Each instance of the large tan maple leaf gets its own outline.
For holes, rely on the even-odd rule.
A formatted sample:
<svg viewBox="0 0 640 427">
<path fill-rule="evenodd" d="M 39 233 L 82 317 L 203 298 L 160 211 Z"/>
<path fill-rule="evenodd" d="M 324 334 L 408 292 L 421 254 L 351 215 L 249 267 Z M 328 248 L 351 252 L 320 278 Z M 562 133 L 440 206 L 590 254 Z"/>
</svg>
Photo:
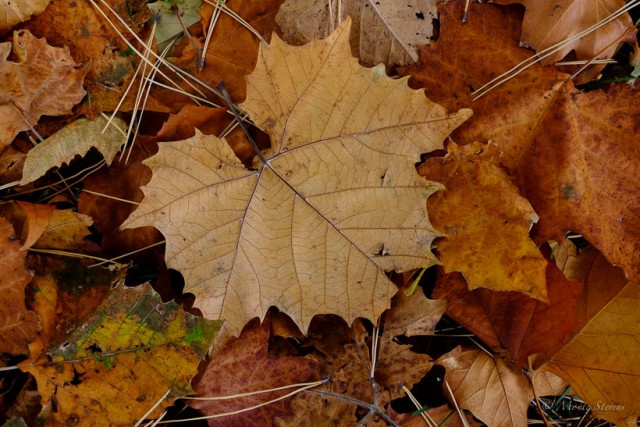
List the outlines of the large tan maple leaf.
<svg viewBox="0 0 640 427">
<path fill-rule="evenodd" d="M 305 331 L 315 313 L 336 313 L 351 323 L 357 316 L 375 320 L 389 305 L 396 288 L 383 272 L 393 269 L 401 271 L 435 263 L 430 244 L 439 234 L 429 223 L 425 200 L 442 186 L 419 177 L 414 169 L 422 154 L 442 147 L 443 139 L 472 113 L 467 109 L 449 115 L 444 108 L 428 100 L 422 91 L 409 90 L 406 79 L 395 80 L 386 76 L 383 66 L 363 69 L 351 55 L 349 43 L 349 20 L 326 39 L 300 47 L 290 47 L 277 38 L 261 48 L 257 67 L 247 79 L 247 100 L 242 106 L 258 126 L 269 133 L 273 144 L 256 170 L 245 169 L 224 140 L 200 134 L 181 142 L 161 143 L 158 154 L 147 161 L 154 175 L 144 190 L 146 198 L 122 227 L 129 228 L 152 224 L 162 231 L 167 240 L 167 264 L 185 275 L 185 291 L 196 294 L 196 304 L 208 318 L 223 318 L 227 329 L 236 334 L 247 321 L 256 316 L 262 317 L 273 304 L 291 316 Z"/>
</svg>

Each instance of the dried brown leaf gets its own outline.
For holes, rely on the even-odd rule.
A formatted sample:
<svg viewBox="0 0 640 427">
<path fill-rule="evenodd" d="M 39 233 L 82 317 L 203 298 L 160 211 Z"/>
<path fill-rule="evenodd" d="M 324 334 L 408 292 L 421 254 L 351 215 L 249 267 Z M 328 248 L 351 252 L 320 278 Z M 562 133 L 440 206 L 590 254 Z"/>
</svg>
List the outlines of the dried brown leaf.
<svg viewBox="0 0 640 427">
<path fill-rule="evenodd" d="M 3 77 L 0 81 L 0 150 L 4 149 L 20 131 L 26 130 L 35 125 L 42 115 L 63 115 L 71 113 L 71 108 L 86 95 L 82 85 L 86 69 L 78 67 L 71 57 L 67 48 L 56 48 L 48 45 L 45 39 L 36 39 L 29 31 L 21 30 L 14 33 L 13 43 L 0 43 L 0 73 Z M 8 59 L 11 51 L 18 61 L 16 63 Z"/>
<path fill-rule="evenodd" d="M 576 393 L 588 403 L 596 416 L 621 425 L 633 425 L 640 414 L 640 403 L 637 398 L 637 392 L 640 388 L 640 323 L 637 307 L 640 296 L 640 285 L 626 279 L 621 269 L 611 265 L 593 249 L 567 258 L 562 267 L 576 276 L 585 277 L 585 288 L 578 301 L 577 311 L 580 318 L 581 327 L 571 340 L 549 358 L 540 357 L 538 363 L 542 372 L 552 372 L 569 382 Z M 561 249 L 571 251 L 568 241 Z"/>
<path fill-rule="evenodd" d="M 32 274 L 25 266 L 26 251 L 19 251 L 20 244 L 14 239 L 12 225 L 4 218 L 0 216 L 0 272 L 0 326 L 0 351 L 12 354 L 26 354 L 28 345 L 35 337 L 40 327 L 38 316 L 32 311 L 27 309 L 25 305 L 25 288 L 31 280 Z"/>
<path fill-rule="evenodd" d="M 403 66 L 414 62 L 418 59 L 417 46 L 428 44 L 433 36 L 433 22 L 437 17 L 436 4 L 435 0 L 410 0 L 401 3 L 387 0 L 349 0 L 345 1 L 305 0 L 287 0 L 280 8 L 276 20 L 282 31 L 284 40 L 291 44 L 298 45 L 304 44 L 316 39 L 326 38 L 348 15 L 353 21 L 351 40 L 352 51 L 365 65 L 372 66 L 382 63 L 388 66 Z"/>
<path fill-rule="evenodd" d="M 315 313 L 337 313 L 351 323 L 357 316 L 375 319 L 388 307 L 395 288 L 383 272 L 392 269 L 403 271 L 436 262 L 429 250 L 431 241 L 436 237 L 427 217 L 425 199 L 440 187 L 416 175 L 415 166 L 421 153 L 441 147 L 444 137 L 470 115 L 469 109 L 448 115 L 445 110 L 406 86 L 406 81 L 387 78 L 382 67 L 365 69 L 350 55 L 348 25 L 343 25 L 327 40 L 314 42 L 302 48 L 289 47 L 276 38 L 270 46 L 264 46 L 256 70 L 248 79 L 248 100 L 242 105 L 258 126 L 271 134 L 272 147 L 257 170 L 246 170 L 224 141 L 199 134 L 179 143 L 161 143 L 159 153 L 147 162 L 155 173 L 145 189 L 145 199 L 123 226 L 127 228 L 153 224 L 167 236 L 167 265 L 180 270 L 186 278 L 185 291 L 195 293 L 199 307 L 208 318 L 225 318 L 225 327 L 236 334 L 251 317 L 264 315 L 271 304 L 281 308 L 305 331 Z"/>
<path fill-rule="evenodd" d="M 496 3 L 503 4 L 521 3 L 526 8 L 520 41 L 521 46 L 530 47 L 539 52 L 570 38 L 576 37 L 556 52 L 541 59 L 542 65 L 549 65 L 559 61 L 566 57 L 571 51 L 575 52 L 575 58 L 579 60 L 604 59 L 611 59 L 625 39 L 635 42 L 635 38 L 628 34 L 622 37 L 628 29 L 633 28 L 633 23 L 629 14 L 625 13 L 588 35 L 580 37 L 575 36 L 590 27 L 606 19 L 625 4 L 625 0 L 602 0 L 590 1 L 586 3 L 580 0 L 492 0 Z M 579 83 L 585 83 L 597 75 L 604 65 L 598 65 L 585 72 L 589 77 L 583 77 Z"/>
</svg>

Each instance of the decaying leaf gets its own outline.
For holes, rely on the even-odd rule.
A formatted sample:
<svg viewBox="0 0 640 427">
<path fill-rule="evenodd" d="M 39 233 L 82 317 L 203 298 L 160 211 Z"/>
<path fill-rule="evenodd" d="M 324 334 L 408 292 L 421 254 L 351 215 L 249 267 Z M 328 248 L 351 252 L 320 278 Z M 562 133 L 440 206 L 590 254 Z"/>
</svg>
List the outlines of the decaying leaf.
<svg viewBox="0 0 640 427">
<path fill-rule="evenodd" d="M 388 0 L 351 0 L 343 1 L 329 0 L 287 0 L 279 9 L 276 21 L 282 30 L 284 40 L 291 44 L 298 45 L 305 44 L 315 39 L 326 38 L 349 15 L 353 21 L 351 41 L 352 51 L 365 65 L 372 66 L 382 63 L 388 66 L 399 66 L 411 64 L 418 59 L 417 46 L 428 44 L 433 36 L 433 20 L 437 18 L 436 0 L 411 0 L 400 3 Z"/>
<path fill-rule="evenodd" d="M 428 300 L 420 289 L 408 298 L 403 291 L 397 293 L 393 300 L 391 309 L 384 316 L 384 331 L 378 344 L 379 352 L 375 372 L 376 381 L 388 391 L 391 399 L 404 397 L 405 393 L 402 389 L 403 385 L 410 389 L 416 383 L 422 379 L 432 366 L 432 361 L 430 355 L 417 353 L 412 350 L 410 345 L 402 345 L 394 340 L 396 336 L 404 335 L 408 337 L 420 335 L 432 335 L 437 323 L 445 312 L 446 300 Z"/>
<path fill-rule="evenodd" d="M 358 406 L 354 400 L 376 405 L 380 408 L 386 408 L 390 401 L 388 391 L 379 388 L 374 395 L 369 375 L 371 367 L 370 351 L 365 341 L 369 335 L 359 319 L 354 323 L 352 329 L 353 339 L 339 345 L 331 341 L 336 339 L 335 335 L 340 334 L 342 339 L 348 334 L 338 328 L 330 329 L 326 326 L 330 324 L 330 318 L 315 318 L 310 331 L 321 331 L 322 340 L 315 346 L 325 354 L 322 358 L 328 365 L 325 369 L 330 370 L 331 376 L 329 381 L 310 392 L 304 392 L 297 394 L 291 402 L 292 415 L 285 417 L 279 417 L 274 424 L 280 427 L 291 426 L 312 426 L 316 425 L 333 426 L 350 426 L 358 423 Z M 351 401 L 335 397 L 335 395 L 349 397 Z M 315 392 L 334 394 L 334 396 L 324 395 Z M 432 364 L 429 363 L 423 370 L 428 370 Z M 416 370 L 407 374 L 410 378 Z M 425 360 L 421 359 L 418 364 Z M 390 351 L 386 349 L 380 351 Z"/>
<path fill-rule="evenodd" d="M 200 397 L 215 397 L 228 396 L 312 381 L 320 379 L 319 364 L 311 358 L 295 356 L 272 357 L 269 353 L 270 320 L 268 316 L 261 326 L 256 320 L 248 324 L 238 338 L 233 338 L 222 348 L 214 353 L 194 388 Z M 260 408 L 234 415 L 210 419 L 209 426 L 257 426 L 273 425 L 273 417 L 290 415 L 289 404 L 290 397 Z M 226 413 L 253 406 L 283 396 L 293 390 L 282 390 L 225 400 L 196 400 L 188 401 L 190 405 L 198 409 L 205 415 L 213 415 Z"/>
<path fill-rule="evenodd" d="M 0 114 L 0 150 L 4 149 L 20 131 L 26 130 L 35 125 L 42 115 L 62 115 L 71 113 L 71 108 L 81 100 L 85 94 L 82 85 L 86 69 L 78 67 L 70 56 L 67 48 L 56 48 L 48 45 L 45 39 L 37 39 L 26 30 L 15 32 L 13 42 L 0 43 Z M 10 52 L 16 57 L 17 63 L 9 60 Z"/>
<path fill-rule="evenodd" d="M 105 130 L 107 120 L 103 116 L 93 121 L 83 118 L 79 119 L 63 128 L 36 146 L 28 152 L 23 171 L 23 175 L 20 185 L 25 185 L 43 176 L 49 169 L 67 164 L 77 156 L 83 156 L 94 146 L 103 156 L 109 166 L 120 148 L 124 144 L 127 126 L 121 119 L 115 118 Z"/>
<path fill-rule="evenodd" d="M 522 292 L 544 302 L 548 301 L 545 272 L 547 262 L 529 236 L 529 229 L 539 219 L 528 201 L 522 197 L 505 172 L 493 163 L 491 155 L 486 156 L 484 144 L 476 142 L 462 147 L 450 142 L 448 152 L 444 158 L 431 158 L 419 168 L 419 173 L 429 179 L 444 184 L 446 189 L 428 200 L 428 208 L 433 226 L 445 233 L 446 237 L 438 242 L 438 251 L 445 270 L 462 272 L 471 290 L 482 286 L 493 290 Z"/>
<path fill-rule="evenodd" d="M 197 371 L 197 367 L 206 352 L 220 324 L 187 314 L 174 302 L 164 304 L 148 284 L 131 289 L 119 284 L 105 301 L 84 324 L 73 332 L 62 345 L 49 349 L 48 356 L 44 355 L 34 363 L 25 364 L 20 368 L 36 377 L 43 400 L 43 415 L 49 423 L 61 425 L 71 423 L 82 426 L 103 425 L 130 425 L 146 414 L 167 390 L 171 390 L 168 398 L 150 416 L 156 416 L 177 397 L 191 392 L 190 381 Z"/>
<path fill-rule="evenodd" d="M 520 41 L 521 46 L 530 47 L 539 52 L 567 39 L 574 38 L 556 52 L 548 56 L 544 55 L 541 59 L 542 65 L 548 65 L 560 61 L 573 51 L 577 60 L 606 59 L 611 58 L 625 39 L 625 32 L 633 27 L 632 19 L 627 12 L 600 27 L 589 35 L 577 37 L 582 32 L 604 20 L 626 4 L 624 0 L 597 0 L 586 2 L 579 0 L 492 0 L 496 3 L 503 4 L 520 3 L 526 8 Z M 596 75 L 605 65 L 598 66 L 596 70 L 591 72 L 590 77 Z M 636 40 L 631 36 L 627 36 L 627 40 Z"/>
<path fill-rule="evenodd" d="M 50 4 L 42 13 L 26 23 L 25 28 L 39 38 L 44 38 L 57 45 L 68 46 L 71 55 L 76 63 L 86 64 L 88 70 L 86 77 L 87 102 L 81 106 L 81 113 L 94 117 L 103 109 L 111 112 L 123 95 L 122 83 L 133 72 L 132 52 L 118 32 L 129 41 L 135 40 L 130 30 L 140 33 L 143 27 L 152 17 L 146 1 L 138 0 L 102 0 L 94 2 L 110 19 L 112 24 L 108 22 L 90 1 L 52 0 Z M 147 102 L 146 109 L 156 109 L 157 105 L 151 97 Z M 133 103 L 126 100 L 120 111 L 128 111 Z M 107 4 L 124 21 L 124 25 L 106 8 Z"/>
<path fill-rule="evenodd" d="M 634 425 L 640 413 L 640 402 L 637 398 L 637 392 L 640 388 L 640 317 L 638 313 L 638 302 L 640 298 L 640 285 L 626 279 L 622 270 L 611 265 L 593 249 L 565 258 L 563 268 L 585 278 L 585 288 L 578 301 L 577 312 L 580 319 L 581 329 L 573 338 L 549 359 L 539 358 L 540 370 L 554 373 L 569 382 L 576 393 L 588 403 L 596 416 L 621 425 Z M 562 248 L 566 251 L 571 244 L 567 242 Z"/>
<path fill-rule="evenodd" d="M 29 19 L 33 15 L 38 14 L 44 10 L 51 0 L 0 0 L 0 33 L 3 33 L 10 29 L 14 26 Z"/>
<path fill-rule="evenodd" d="M 26 269 L 24 262 L 27 252 L 19 250 L 20 244 L 12 238 L 14 233 L 11 224 L 4 218 L 0 216 L 0 273 L 0 322 L 0 352 L 4 352 L 17 355 L 27 353 L 27 346 L 34 338 L 40 326 L 37 315 L 25 307 L 25 289 L 32 277 L 32 273 Z"/>
<path fill-rule="evenodd" d="M 366 411 L 364 407 L 358 408 L 353 399 L 376 406 L 384 413 L 391 413 L 393 419 L 400 416 L 389 407 L 390 400 L 405 396 L 402 385 L 410 389 L 423 378 L 433 365 L 431 356 L 413 351 L 412 346 L 398 343 L 396 337 L 401 336 L 431 335 L 436 324 L 440 320 L 446 304 L 443 300 L 428 300 L 420 290 L 407 298 L 402 290 L 393 299 L 391 309 L 386 312 L 380 327 L 384 332 L 379 338 L 374 376 L 375 386 L 370 377 L 371 369 L 371 335 L 358 319 L 350 329 L 331 321 L 336 316 L 318 316 L 313 320 L 305 346 L 312 346 L 323 354 L 319 358 L 330 365 L 324 368 L 332 373 L 329 381 L 315 390 L 333 395 L 324 395 L 311 392 L 300 393 L 290 402 L 294 415 L 277 418 L 277 426 L 355 425 Z"/>
<path fill-rule="evenodd" d="M 336 313 L 351 322 L 357 317 L 375 319 L 388 307 L 395 288 L 383 272 L 392 269 L 403 271 L 436 262 L 430 251 L 431 241 L 438 236 L 429 223 L 424 200 L 441 186 L 418 177 L 414 165 L 423 153 L 442 147 L 443 138 L 470 115 L 469 109 L 448 115 L 444 109 L 406 86 L 406 81 L 388 79 L 382 66 L 371 69 L 361 68 L 350 54 L 347 22 L 326 40 L 313 42 L 302 48 L 289 47 L 278 39 L 262 49 L 257 68 L 248 79 L 248 100 L 242 105 L 257 125 L 271 135 L 272 147 L 257 170 L 246 170 L 223 140 L 201 134 L 180 143 L 161 143 L 159 153 L 147 162 L 155 174 L 145 189 L 145 199 L 123 226 L 128 228 L 152 224 L 167 236 L 167 264 L 185 275 L 185 291 L 194 293 L 204 316 L 225 319 L 225 327 L 236 334 L 251 317 L 264 315 L 271 304 L 289 314 L 305 331 L 314 313 Z"/>
</svg>

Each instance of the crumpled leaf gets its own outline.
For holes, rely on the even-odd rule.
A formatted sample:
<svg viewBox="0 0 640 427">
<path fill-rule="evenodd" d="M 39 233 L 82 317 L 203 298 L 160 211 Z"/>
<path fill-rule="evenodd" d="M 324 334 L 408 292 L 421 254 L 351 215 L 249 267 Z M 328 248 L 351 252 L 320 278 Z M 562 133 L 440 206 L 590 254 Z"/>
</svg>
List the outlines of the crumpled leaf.
<svg viewBox="0 0 640 427">
<path fill-rule="evenodd" d="M 573 37 L 608 17 L 625 5 L 625 0 L 596 0 L 585 2 L 581 0 L 491 0 L 496 3 L 503 4 L 521 3 L 526 8 L 520 41 L 521 46 L 530 47 L 539 52 L 569 38 Z M 625 38 L 620 38 L 628 29 L 633 27 L 633 21 L 627 12 L 600 27 L 589 35 L 576 38 L 556 52 L 541 59 L 542 65 L 548 65 L 560 61 L 573 51 L 577 60 L 606 59 L 612 58 Z M 590 73 L 590 77 L 580 82 L 586 82 L 596 75 L 605 65 L 595 66 Z M 635 40 L 634 36 L 628 36 L 628 40 Z"/>
<path fill-rule="evenodd" d="M 343 340 L 348 333 L 337 328 L 328 328 L 331 324 L 329 318 L 314 319 L 310 330 L 310 334 L 319 332 L 322 341 L 313 343 L 323 354 L 320 360 L 325 360 L 328 366 L 326 368 L 331 374 L 330 380 L 324 384 L 314 388 L 315 391 L 326 392 L 359 400 L 363 402 L 376 405 L 384 410 L 390 402 L 389 391 L 379 388 L 376 394 L 377 401 L 374 402 L 374 396 L 369 376 L 371 367 L 370 350 L 365 341 L 369 335 L 359 319 L 352 326 L 353 339 L 341 345 L 336 345 L 335 341 L 338 334 Z M 291 402 L 291 407 L 293 415 L 277 418 L 273 424 L 280 427 L 291 426 L 351 426 L 357 424 L 358 420 L 356 415 L 357 405 L 339 398 L 308 392 L 302 392 L 297 394 Z M 427 370 L 431 367 L 430 363 L 423 369 Z M 380 351 L 389 351 L 384 349 Z"/>
<path fill-rule="evenodd" d="M 28 152 L 23 171 L 23 175 L 20 185 L 24 185 L 34 181 L 44 175 L 49 169 L 67 164 L 77 156 L 83 156 L 94 146 L 103 156 L 107 164 L 110 165 L 120 148 L 125 143 L 127 125 L 123 120 L 115 118 L 103 133 L 107 120 L 103 116 L 93 121 L 83 118 L 76 120 L 40 143 Z"/>
<path fill-rule="evenodd" d="M 39 38 L 45 38 L 55 44 L 67 46 L 75 62 L 84 64 L 88 70 L 85 79 L 87 94 L 84 102 L 78 106 L 75 112 L 93 118 L 99 116 L 101 111 L 113 111 L 123 97 L 127 78 L 132 74 L 135 62 L 126 42 L 122 40 L 121 35 L 131 42 L 134 38 L 129 29 L 139 34 L 152 16 L 145 0 L 103 0 L 96 3 L 109 16 L 116 29 L 112 27 L 90 1 L 51 0 L 50 4 L 43 12 L 25 24 L 25 28 Z M 120 107 L 120 111 L 129 111 L 134 107 L 137 85 L 129 93 Z M 145 111 L 170 111 L 151 96 L 146 100 Z M 126 24 L 122 25 L 104 6 L 110 6 Z M 137 61 L 138 66 L 142 61 Z"/>
<path fill-rule="evenodd" d="M 387 78 L 382 66 L 371 69 L 361 68 L 350 54 L 347 22 L 328 38 L 300 48 L 287 46 L 278 39 L 262 49 L 257 68 L 248 79 L 248 100 L 242 105 L 257 125 L 271 135 L 272 147 L 257 170 L 246 170 L 223 140 L 199 135 L 179 143 L 160 143 L 159 153 L 147 162 L 155 175 L 145 188 L 145 199 L 123 226 L 127 228 L 153 224 L 167 237 L 167 265 L 181 271 L 186 280 L 185 291 L 195 293 L 197 304 L 207 318 L 225 318 L 225 328 L 236 333 L 253 316 L 263 317 L 269 306 L 276 305 L 305 330 L 315 313 L 336 313 L 351 322 L 357 317 L 375 319 L 388 307 L 395 288 L 383 272 L 389 270 L 403 271 L 436 262 L 430 251 L 431 240 L 438 236 L 429 223 L 424 200 L 441 186 L 418 177 L 414 167 L 421 153 L 440 148 L 446 135 L 470 115 L 469 109 L 448 115 L 445 110 L 406 86 L 406 81 Z"/>
<path fill-rule="evenodd" d="M 470 410 L 474 415 L 489 426 L 527 426 L 527 409 L 534 396 L 530 381 L 521 371 L 498 356 L 492 357 L 480 349 L 466 350 L 458 346 L 453 350 L 439 358 L 435 363 L 446 368 L 445 380 L 450 386 L 457 403 L 461 408 Z M 542 375 L 532 381 L 538 396 L 560 394 L 565 385 Z"/>
<path fill-rule="evenodd" d="M 314 347 L 321 352 L 320 360 L 326 360 L 332 373 L 330 380 L 316 390 L 333 393 L 370 404 L 376 404 L 385 414 L 390 412 L 399 417 L 388 405 L 392 399 L 406 396 L 401 385 L 410 388 L 424 377 L 433 365 L 431 357 L 427 354 L 415 352 L 411 345 L 401 344 L 395 338 L 401 336 L 431 335 L 446 306 L 445 300 L 428 300 L 421 290 L 408 297 L 401 290 L 393 299 L 391 308 L 384 315 L 381 327 L 384 332 L 379 339 L 375 369 L 376 395 L 372 393 L 370 347 L 370 343 L 373 338 L 367 331 L 360 320 L 355 321 L 351 330 L 345 326 L 331 322 L 331 316 L 319 316 L 314 318 L 304 345 Z M 291 403 L 294 415 L 277 418 L 275 425 L 280 426 L 353 425 L 357 423 L 356 405 L 342 399 L 305 392 L 297 395 Z"/>
<path fill-rule="evenodd" d="M 3 33 L 16 25 L 29 19 L 33 15 L 41 13 L 47 6 L 51 0 L 3 0 L 0 4 L 0 33 Z"/>
<path fill-rule="evenodd" d="M 14 233 L 11 224 L 4 218 L 0 216 L 0 272 L 0 325 L 0 351 L 16 355 L 27 353 L 28 345 L 34 338 L 40 327 L 38 316 L 32 311 L 25 308 L 25 288 L 30 282 L 32 274 L 25 266 L 26 251 L 19 251 L 20 243 L 11 238 Z"/>
<path fill-rule="evenodd" d="M 288 0 L 283 3 L 276 16 L 276 21 L 282 30 L 284 40 L 290 44 L 299 45 L 307 43 L 315 39 L 325 38 L 349 15 L 353 21 L 351 41 L 352 51 L 365 65 L 372 66 L 382 63 L 388 66 L 408 65 L 418 60 L 417 45 L 428 45 L 433 35 L 433 21 L 437 19 L 436 0 L 411 0 L 401 3 L 388 0 L 350 0 L 346 1 L 306 0 Z"/>
<path fill-rule="evenodd" d="M 129 425 L 140 419 L 170 389 L 169 396 L 148 417 L 156 417 L 177 397 L 191 392 L 190 382 L 206 352 L 219 326 L 218 322 L 204 320 L 186 313 L 174 301 L 164 304 L 148 284 L 131 289 L 119 284 L 105 301 L 82 326 L 76 329 L 62 345 L 49 349 L 48 356 L 44 355 L 33 364 L 22 365 L 21 369 L 32 374 L 37 380 L 45 410 L 44 414 L 50 424 L 64 425 L 72 422 L 77 426 L 108 425 Z M 50 407 L 53 398 L 56 406 Z"/>
<path fill-rule="evenodd" d="M 48 45 L 45 39 L 36 39 L 29 31 L 21 30 L 14 33 L 13 44 L 9 42 L 0 43 L 0 115 L 0 150 L 4 149 L 20 131 L 29 129 L 29 124 L 34 127 L 42 115 L 62 115 L 71 113 L 71 108 L 86 95 L 82 85 L 87 69 L 78 67 L 71 57 L 68 48 L 56 48 Z M 9 61 L 9 55 L 12 51 L 18 62 Z"/>
<path fill-rule="evenodd" d="M 429 179 L 444 184 L 446 189 L 428 200 L 428 208 L 433 226 L 445 233 L 446 237 L 438 241 L 438 252 L 446 272 L 458 271 L 463 274 L 471 290 L 481 287 L 503 291 L 519 291 L 544 302 L 548 302 L 545 273 L 547 262 L 529 236 L 529 229 L 539 219 L 528 201 L 522 197 L 505 172 L 492 162 L 492 157 L 485 154 L 483 144 L 476 142 L 462 147 L 450 142 L 448 152 L 444 158 L 431 158 L 419 168 L 419 173 Z"/>
<path fill-rule="evenodd" d="M 279 427 L 298 426 L 351 426 L 357 424 L 356 411 L 356 405 L 336 398 L 328 398 L 314 393 L 300 392 L 291 400 L 290 405 L 293 415 L 279 417 L 274 420 L 274 425 Z M 358 399 L 365 402 L 371 402 L 373 398 L 366 368 L 368 360 L 364 363 L 361 357 L 367 355 L 366 351 L 362 352 L 363 348 L 354 343 L 348 343 L 341 349 L 336 349 L 327 355 L 328 363 L 335 368 L 331 376 L 331 380 L 316 390 L 326 391 L 343 395 Z M 327 332 L 325 336 L 331 335 Z"/>
<path fill-rule="evenodd" d="M 378 344 L 379 350 L 375 372 L 375 377 L 378 383 L 389 391 L 391 400 L 405 396 L 402 385 L 410 389 L 416 383 L 421 380 L 433 365 L 430 355 L 413 352 L 410 345 L 401 345 L 393 339 L 397 336 L 404 335 L 408 337 L 419 335 L 432 335 L 436 325 L 446 310 L 446 300 L 427 300 L 420 288 L 408 298 L 403 291 L 398 292 L 393 299 L 391 308 L 384 316 L 384 331 Z"/>
<path fill-rule="evenodd" d="M 577 311 L 580 318 L 581 329 L 570 341 L 549 358 L 540 357 L 537 363 L 541 372 L 552 372 L 569 382 L 574 390 L 589 405 L 596 416 L 620 425 L 634 425 L 640 413 L 640 402 L 637 398 L 637 392 L 640 388 L 640 317 L 637 304 L 640 299 L 640 284 L 627 281 L 621 269 L 611 266 L 594 248 L 562 259 L 561 268 L 585 279 L 585 289 L 578 301 Z M 563 243 L 560 252 L 570 250 L 571 242 Z"/>
<path fill-rule="evenodd" d="M 218 397 L 269 389 L 299 383 L 320 380 L 319 364 L 309 357 L 291 356 L 272 357 L 269 352 L 270 320 L 268 316 L 261 326 L 257 321 L 248 324 L 238 338 L 233 338 L 222 348 L 212 354 L 198 382 L 194 387 L 199 397 Z M 209 426 L 260 426 L 273 425 L 273 417 L 290 415 L 289 402 L 292 397 L 287 398 L 251 411 L 209 420 Z M 293 390 L 283 390 L 224 400 L 188 400 L 189 405 L 199 410 L 205 415 L 212 415 L 226 413 L 253 406 L 283 396 Z"/>
</svg>

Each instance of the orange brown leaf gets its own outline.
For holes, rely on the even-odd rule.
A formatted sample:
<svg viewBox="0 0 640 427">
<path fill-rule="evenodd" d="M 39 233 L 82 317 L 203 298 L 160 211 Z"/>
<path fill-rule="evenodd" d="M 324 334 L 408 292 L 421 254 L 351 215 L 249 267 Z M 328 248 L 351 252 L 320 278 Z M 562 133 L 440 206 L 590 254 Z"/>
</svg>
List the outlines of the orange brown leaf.
<svg viewBox="0 0 640 427">
<path fill-rule="evenodd" d="M 492 157 L 486 155 L 484 145 L 477 142 L 461 147 L 452 142 L 448 146 L 448 154 L 443 158 L 431 158 L 419 168 L 419 173 L 429 179 L 444 184 L 446 189 L 428 199 L 428 208 L 433 225 L 447 236 L 438 242 L 438 251 L 445 270 L 462 272 L 471 290 L 480 287 L 504 291 L 518 291 L 547 302 L 545 270 L 547 263 L 534 242 L 529 239 L 529 229 L 539 219 L 528 201 L 522 197 L 505 172 L 492 162 Z"/>
<path fill-rule="evenodd" d="M 632 86 L 623 84 L 613 85 L 608 91 L 598 90 L 580 94 L 571 83 L 559 84 L 556 80 L 557 73 L 552 68 L 534 66 L 481 98 L 473 105 L 477 115 L 452 135 L 458 143 L 467 144 L 476 141 L 491 141 L 494 162 L 506 168 L 520 192 L 531 204 L 540 218 L 533 230 L 533 239 L 538 245 L 550 240 L 561 241 L 568 231 L 581 234 L 612 262 L 621 266 L 632 280 L 640 280 L 640 224 L 635 213 L 640 205 L 640 193 L 626 189 L 640 187 L 640 173 L 635 173 L 640 161 L 640 148 L 629 135 L 638 134 L 640 115 L 637 90 Z M 461 103 L 469 102 L 467 85 L 475 88 L 530 56 L 525 50 L 517 47 L 516 23 L 520 15 L 517 10 L 489 5 L 472 5 L 473 18 L 466 30 L 457 18 L 463 2 L 455 1 L 441 7 L 442 37 L 424 50 L 425 62 L 405 70 L 415 74 L 415 82 L 423 83 L 427 89 L 443 96 L 457 96 Z M 462 58 L 461 53 L 470 51 L 463 47 L 471 38 L 476 41 L 469 57 Z M 443 88 L 446 72 L 453 73 L 453 88 Z M 508 31 L 502 31 L 495 26 L 502 18 L 510 24 Z M 442 40 L 452 40 L 447 45 Z"/>
<path fill-rule="evenodd" d="M 499 293 L 484 289 L 469 291 L 463 278 L 457 273 L 449 274 L 439 277 L 432 297 L 448 300 L 447 314 L 459 323 L 464 326 L 492 348 L 508 350 L 511 358 L 518 366 L 525 367 L 528 356 L 553 350 L 570 339 L 580 323 L 576 313 L 576 298 L 582 288 L 581 283 L 567 281 L 554 264 L 550 262 L 545 272 L 548 285 L 549 304 L 540 302 L 520 293 L 512 292 Z"/>
<path fill-rule="evenodd" d="M 25 305 L 25 288 L 31 280 L 32 273 L 25 268 L 26 251 L 19 251 L 20 246 L 19 242 L 15 241 L 13 229 L 10 223 L 4 218 L 0 216 L 0 273 L 0 322 L 0 351 L 12 354 L 26 354 L 28 345 L 35 337 L 40 327 L 38 316 L 32 311 L 27 309 Z"/>
<path fill-rule="evenodd" d="M 589 250 L 568 258 L 562 267 L 585 278 L 585 288 L 578 301 L 577 310 L 580 317 L 581 328 L 571 339 L 550 357 L 539 357 L 540 371 L 554 373 L 569 382 L 574 390 L 589 404 L 597 417 L 619 424 L 633 425 L 640 414 L 640 403 L 637 398 L 637 392 L 640 388 L 640 373 L 638 356 L 640 352 L 640 324 L 637 306 L 640 299 L 640 285 L 627 280 L 620 269 L 609 264 L 595 250 Z"/>
</svg>

